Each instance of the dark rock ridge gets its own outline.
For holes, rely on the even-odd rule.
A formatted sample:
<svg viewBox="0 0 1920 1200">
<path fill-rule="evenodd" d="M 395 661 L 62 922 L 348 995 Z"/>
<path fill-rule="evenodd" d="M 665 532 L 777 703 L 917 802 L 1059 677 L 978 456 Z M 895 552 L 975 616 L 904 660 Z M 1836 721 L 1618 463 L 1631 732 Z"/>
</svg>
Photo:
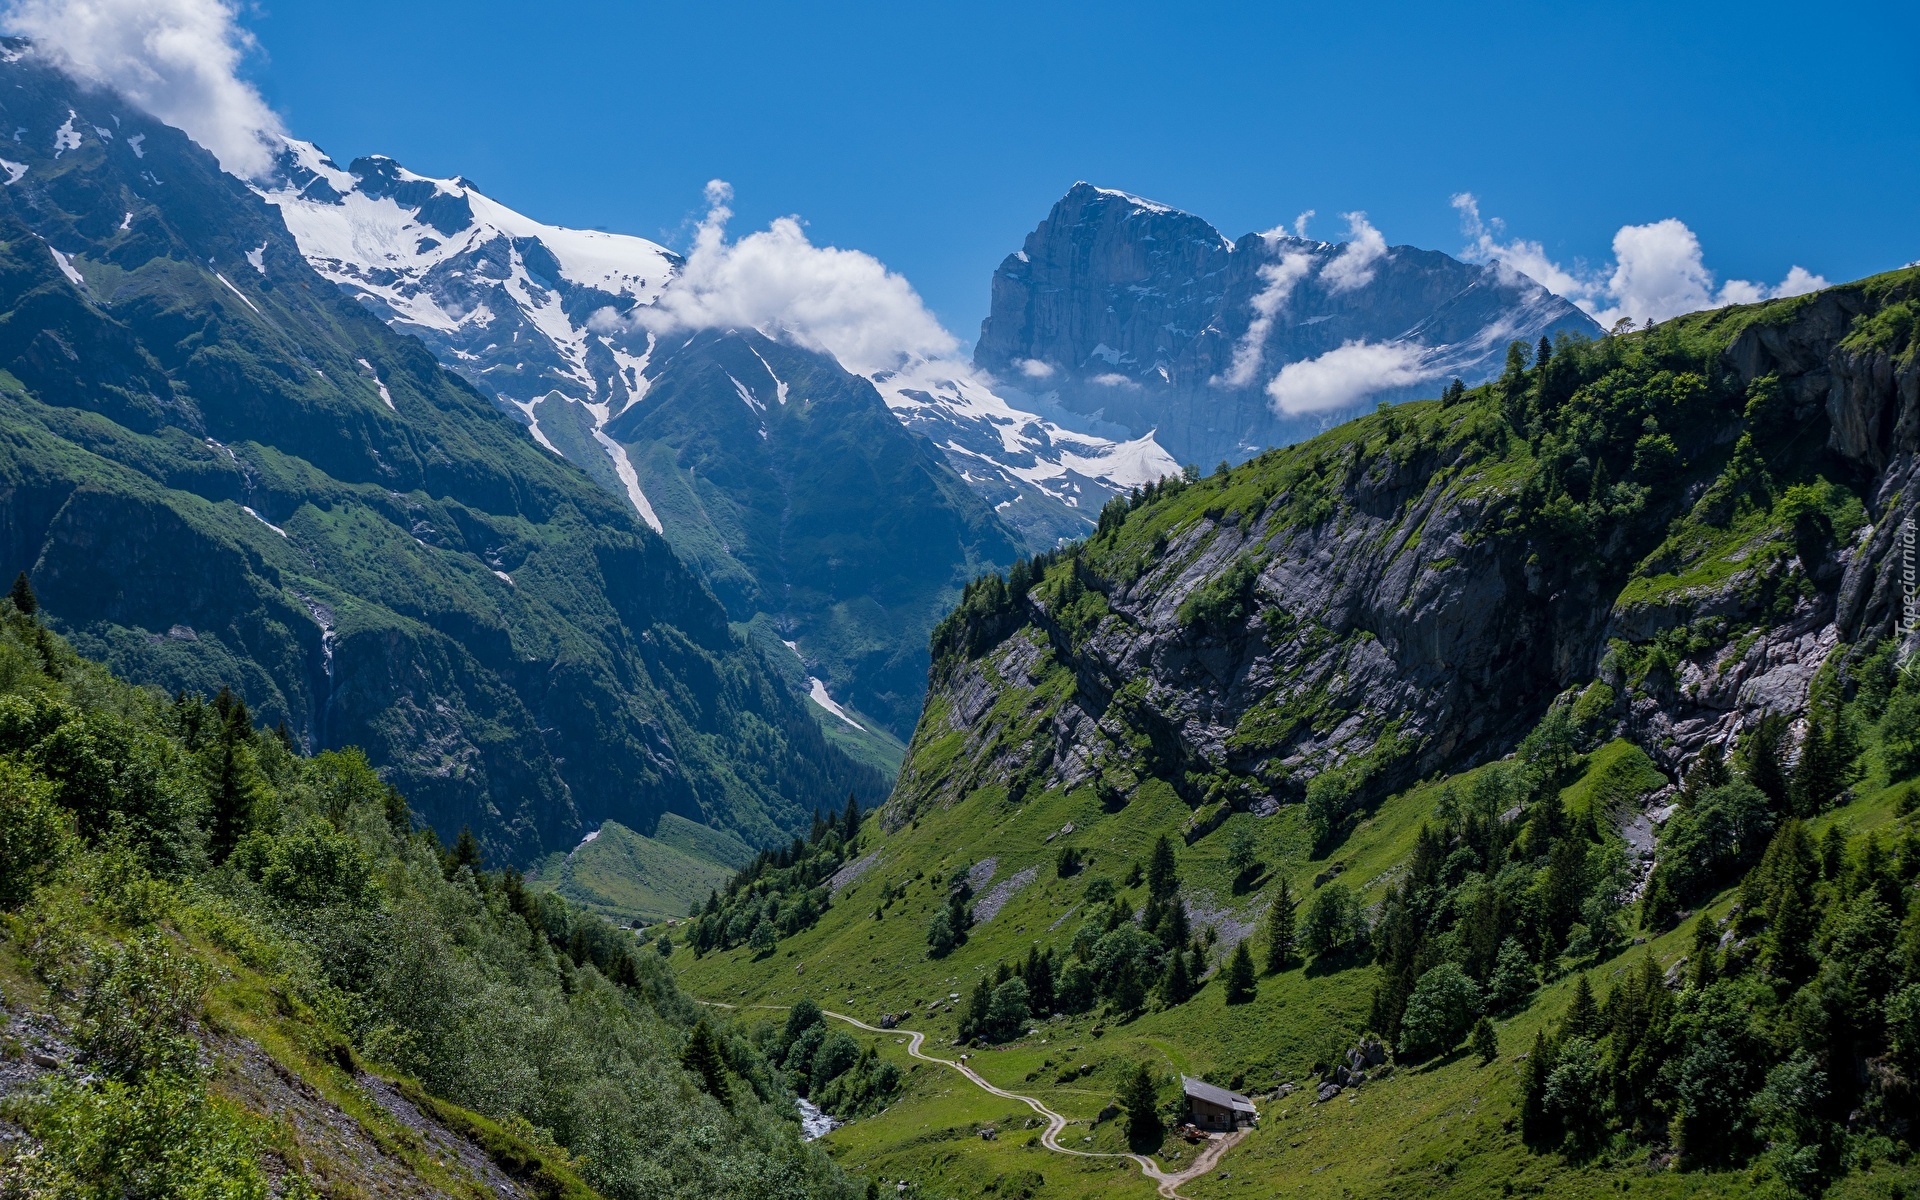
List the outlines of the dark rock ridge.
<svg viewBox="0 0 1920 1200">
<path fill-rule="evenodd" d="M 1190 801 L 1255 808 L 1302 798 L 1321 775 L 1359 806 L 1415 779 L 1505 754 L 1555 700 L 1601 681 L 1589 718 L 1633 738 L 1671 770 L 1707 741 L 1723 742 L 1763 711 L 1802 711 L 1814 673 L 1831 657 L 1901 632 L 1900 527 L 1915 516 L 1920 444 L 1920 270 L 1909 269 L 1803 298 L 1685 317 L 1650 332 L 1603 340 L 1560 360 L 1561 376 L 1534 370 L 1470 393 L 1456 406 L 1429 402 L 1389 409 L 1136 506 L 1022 595 L 980 584 L 937 636 L 933 691 L 890 808 L 890 821 L 985 786 L 1093 785 L 1118 801 L 1143 776 L 1169 778 Z M 1617 482 L 1580 500 L 1600 472 Z"/>
<path fill-rule="evenodd" d="M 309 268 L 279 215 L 180 133 L 42 66 L 9 41 L 0 108 L 18 136 L 2 154 L 10 180 L 0 191 L 0 535 L 0 574 L 29 570 L 50 620 L 82 650 L 133 680 L 205 693 L 232 684 L 259 718 L 312 748 L 358 744 L 444 836 L 471 823 L 495 861 L 568 847 L 606 818 L 646 831 L 666 811 L 733 830 L 761 845 L 784 839 L 811 813 L 885 784 L 826 743 L 804 707 L 729 628 L 724 610 L 629 507 L 532 442 L 484 396 L 440 367 L 417 341 L 394 333 Z"/>
<path fill-rule="evenodd" d="M 1564 332 L 1596 335 L 1599 327 L 1575 306 L 1509 269 L 1460 262 L 1443 253 L 1403 246 L 1333 244 L 1276 233 L 1250 233 L 1233 242 L 1199 217 L 1116 191 L 1078 182 L 994 274 L 990 314 L 983 323 L 974 362 L 1004 381 L 1139 437 L 1151 432 L 1181 462 L 1241 461 L 1262 449 L 1295 441 L 1353 413 L 1355 406 L 1288 416 L 1276 411 L 1265 386 L 1287 364 L 1312 359 L 1354 341 L 1418 346 L 1421 378 L 1376 388 L 1363 397 L 1364 406 L 1434 394 L 1452 376 L 1475 384 L 1498 372 L 1508 341 Z M 1258 305 L 1273 305 L 1264 323 Z M 1327 269 L 1345 256 L 1345 269 Z"/>
</svg>

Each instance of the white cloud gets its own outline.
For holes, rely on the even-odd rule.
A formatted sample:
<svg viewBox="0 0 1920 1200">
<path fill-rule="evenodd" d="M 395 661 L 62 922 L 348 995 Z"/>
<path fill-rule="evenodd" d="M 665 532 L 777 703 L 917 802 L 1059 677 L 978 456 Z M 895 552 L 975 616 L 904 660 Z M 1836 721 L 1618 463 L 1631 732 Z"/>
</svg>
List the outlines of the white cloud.
<svg viewBox="0 0 1920 1200">
<path fill-rule="evenodd" d="M 1296 286 L 1310 273 L 1313 261 L 1309 255 L 1297 252 L 1284 255 L 1276 262 L 1262 264 L 1257 273 L 1266 285 L 1251 301 L 1254 316 L 1248 328 L 1235 346 L 1229 370 L 1214 381 L 1226 386 L 1243 387 L 1251 382 L 1261 366 L 1265 343 L 1278 313 L 1286 304 Z M 1300 223 L 1304 225 L 1305 214 Z"/>
<path fill-rule="evenodd" d="M 1092 376 L 1088 382 L 1107 387 L 1138 387 L 1135 382 L 1123 374 L 1109 372 Z"/>
<path fill-rule="evenodd" d="M 1452 198 L 1469 241 L 1463 255 L 1472 261 L 1495 262 L 1526 275 L 1579 306 L 1606 327 L 1623 319 L 1656 321 L 1703 309 L 1801 294 L 1828 286 L 1826 279 L 1795 264 L 1777 286 L 1732 278 L 1717 288 L 1697 235 L 1677 217 L 1618 229 L 1612 241 L 1614 262 L 1593 271 L 1578 263 L 1570 270 L 1551 260 L 1540 243 L 1517 239 L 1502 241 L 1504 226 L 1498 218 L 1483 220 L 1474 195 L 1465 192 Z"/>
<path fill-rule="evenodd" d="M 109 87 L 156 118 L 181 129 L 216 156 L 225 170 L 250 179 L 264 174 L 272 163 L 272 140 L 284 132 L 282 124 L 255 89 L 236 74 L 242 58 L 256 47 L 252 35 L 237 25 L 234 7 L 222 0 L 11 0 L 0 19 L 9 31 L 32 38 L 36 52 L 82 82 Z"/>
<path fill-rule="evenodd" d="M 1554 293 L 1577 301 L 1590 287 L 1585 281 L 1562 269 L 1548 257 L 1541 243 L 1516 239 L 1503 243 L 1498 238 L 1504 231 L 1504 223 L 1497 217 L 1482 221 L 1476 197 L 1469 193 L 1460 193 L 1452 197 L 1452 206 L 1460 212 L 1463 230 L 1470 240 L 1462 256 L 1470 261 L 1499 263 L 1528 276 Z"/>
<path fill-rule="evenodd" d="M 717 179 L 707 185 L 708 214 L 700 224 L 683 270 L 673 278 L 653 306 L 636 310 L 634 320 L 657 333 L 683 329 L 749 326 L 830 353 L 849 369 L 861 373 L 895 369 L 913 358 L 936 358 L 955 352 L 958 343 L 926 308 L 909 283 L 869 254 L 810 244 L 797 217 L 779 217 L 768 229 L 729 243 L 725 236 L 733 189 Z"/>
<path fill-rule="evenodd" d="M 1014 364 L 1025 378 L 1039 380 L 1050 378 L 1056 374 L 1056 367 L 1041 360 L 1028 358 L 1015 360 Z"/>
<path fill-rule="evenodd" d="M 1345 248 L 1321 270 L 1320 277 L 1334 293 L 1354 290 L 1365 286 L 1374 279 L 1378 262 L 1386 256 L 1387 248 L 1383 235 L 1369 223 L 1365 213 L 1357 211 L 1343 214 L 1349 225 L 1349 241 Z"/>
<path fill-rule="evenodd" d="M 1314 359 L 1287 364 L 1266 388 L 1278 412 L 1291 416 L 1331 411 L 1350 407 L 1376 392 L 1413 384 L 1435 377 L 1437 372 L 1425 364 L 1427 350 L 1409 343 L 1374 343 L 1351 341 Z"/>
</svg>

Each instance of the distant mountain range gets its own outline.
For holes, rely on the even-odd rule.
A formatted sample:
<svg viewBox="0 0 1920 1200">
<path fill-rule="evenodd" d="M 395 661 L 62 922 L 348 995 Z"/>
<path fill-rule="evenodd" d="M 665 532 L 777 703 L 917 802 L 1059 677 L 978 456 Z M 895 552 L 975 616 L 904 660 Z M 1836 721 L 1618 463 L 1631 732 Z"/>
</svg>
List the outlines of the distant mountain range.
<svg viewBox="0 0 1920 1200">
<path fill-rule="evenodd" d="M 1595 328 L 1576 308 L 1525 279 L 1428 251 L 1252 234 L 1232 244 L 1201 219 L 1122 193 L 1078 183 L 994 277 L 994 305 L 972 363 L 918 360 L 862 378 L 819 352 L 748 328 L 660 339 L 639 319 L 685 265 L 678 254 L 643 238 L 545 225 L 489 199 L 467 179 L 429 179 L 377 155 L 340 167 L 313 144 L 289 140 L 264 197 L 277 206 L 312 266 L 517 417 L 540 444 L 573 462 L 660 531 L 776 662 L 797 655 L 796 687 L 819 696 L 822 727 L 887 766 L 900 750 L 855 735 L 904 739 L 917 716 L 926 672 L 925 636 L 969 576 L 1018 554 L 1084 535 L 1109 497 L 1177 471 L 1180 462 L 1235 458 L 1295 438 L 1380 393 L 1378 387 L 1308 416 L 1277 413 L 1264 385 L 1283 368 L 1354 342 L 1394 348 L 1394 397 L 1436 390 L 1443 375 L 1486 376 L 1511 338 Z"/>
</svg>

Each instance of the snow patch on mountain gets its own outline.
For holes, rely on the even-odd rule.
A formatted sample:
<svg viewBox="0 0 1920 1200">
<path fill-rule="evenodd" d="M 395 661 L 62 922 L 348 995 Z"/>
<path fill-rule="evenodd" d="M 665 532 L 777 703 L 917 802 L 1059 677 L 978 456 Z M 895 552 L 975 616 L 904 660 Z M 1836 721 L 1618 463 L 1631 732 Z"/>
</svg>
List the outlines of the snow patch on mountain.
<svg viewBox="0 0 1920 1200">
<path fill-rule="evenodd" d="M 748 280 L 788 276 L 768 261 L 800 254 L 835 280 L 908 286 L 858 254 L 808 246 L 797 229 L 724 243 L 722 206 L 703 227 L 702 271 L 692 279 L 693 263 L 644 238 L 546 225 L 495 202 L 468 180 L 425 177 L 381 156 L 362 158 L 343 169 L 312 143 L 288 139 L 274 176 L 256 189 L 278 207 L 310 264 L 391 324 L 421 338 L 444 363 L 520 418 L 540 445 L 559 455 L 604 452 L 634 509 L 656 530 L 662 528 L 623 446 L 603 431 L 608 422 L 646 397 L 655 339 L 690 321 L 687 300 L 668 307 L 669 287 L 695 289 L 708 309 L 750 321 L 755 313 L 715 299 L 719 285 L 744 272 Z M 949 462 L 1040 543 L 1082 533 L 1107 497 L 1178 469 L 1153 434 L 1113 436 L 1092 419 L 1047 411 L 1046 403 L 958 361 L 915 353 L 900 370 L 867 369 L 896 417 L 940 446 Z M 759 416 L 788 401 L 788 384 L 762 359 L 766 382 L 753 370 L 729 379 L 734 394 Z M 849 306 L 839 285 L 825 301 L 811 294 L 766 308 L 779 317 L 762 333 L 810 340 L 786 326 L 797 312 L 839 314 Z M 542 423 L 552 398 L 579 403 L 591 416 L 590 441 Z"/>
<path fill-rule="evenodd" d="M 542 402 L 555 396 L 581 403 L 593 417 L 592 440 L 607 454 L 634 510 L 657 531 L 660 524 L 623 449 L 603 434 L 604 424 L 643 393 L 652 337 L 618 317 L 655 300 L 678 268 L 678 256 L 645 238 L 546 225 L 486 197 L 470 180 L 425 177 L 381 156 L 362 158 L 344 170 L 313 143 L 287 139 L 274 176 L 256 190 L 279 208 L 302 253 L 317 270 L 393 325 L 420 337 L 444 363 L 522 419 L 537 443 L 564 458 L 565 452 L 538 415 Z"/>
</svg>

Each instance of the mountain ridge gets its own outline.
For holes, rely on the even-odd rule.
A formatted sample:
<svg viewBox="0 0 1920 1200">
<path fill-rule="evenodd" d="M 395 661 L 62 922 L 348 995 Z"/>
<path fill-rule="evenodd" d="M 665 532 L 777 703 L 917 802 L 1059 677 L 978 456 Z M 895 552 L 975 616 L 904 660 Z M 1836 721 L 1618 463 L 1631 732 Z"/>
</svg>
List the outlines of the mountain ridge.
<svg viewBox="0 0 1920 1200">
<path fill-rule="evenodd" d="M 9 371 L 5 569 L 30 570 L 58 627 L 129 677 L 207 694 L 228 683 L 311 748 L 361 743 L 446 837 L 468 823 L 502 859 L 528 856 L 610 815 L 645 831 L 667 809 L 769 842 L 855 789 L 885 785 L 825 745 L 814 723 L 727 627 L 724 611 L 628 508 L 525 439 L 489 401 L 315 276 L 273 210 L 180 133 L 23 56 L 4 65 L 22 168 L 0 194 L 7 235 L 0 366 Z"/>
</svg>

